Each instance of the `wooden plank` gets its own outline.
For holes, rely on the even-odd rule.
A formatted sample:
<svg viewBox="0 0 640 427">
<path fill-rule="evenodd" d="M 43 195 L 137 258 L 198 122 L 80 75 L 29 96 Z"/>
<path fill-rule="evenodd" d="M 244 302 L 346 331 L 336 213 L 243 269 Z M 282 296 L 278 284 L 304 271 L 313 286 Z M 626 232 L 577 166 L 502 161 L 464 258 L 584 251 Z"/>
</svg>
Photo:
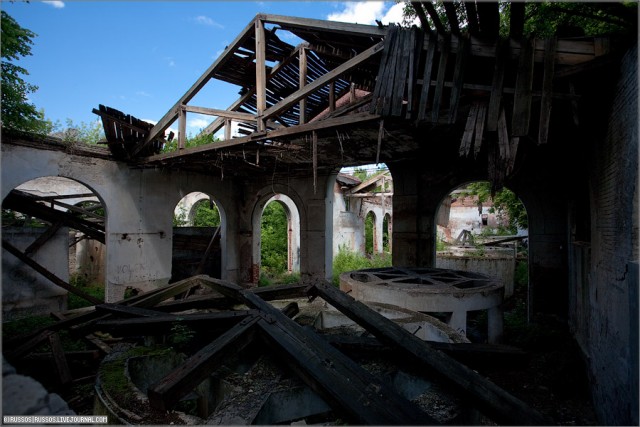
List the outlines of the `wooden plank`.
<svg viewBox="0 0 640 427">
<path fill-rule="evenodd" d="M 423 75 L 423 79 L 418 116 L 418 120 L 424 120 L 426 117 L 426 113 L 428 105 L 428 101 L 433 64 L 436 48 L 437 36 L 434 32 L 429 32 L 429 39 L 427 43 L 427 51 L 425 61 L 425 66 Z"/>
<path fill-rule="evenodd" d="M 407 83 L 407 75 L 409 63 L 409 52 L 413 50 L 413 46 L 409 45 L 411 38 L 411 30 L 401 30 L 400 34 L 398 55 L 397 56 L 397 66 L 395 72 L 395 76 L 392 82 L 393 86 L 390 102 L 390 115 L 399 117 L 402 113 L 404 97 L 405 87 Z"/>
<path fill-rule="evenodd" d="M 437 82 L 434 94 L 432 113 L 431 121 L 434 123 L 438 123 L 440 109 L 444 86 L 450 45 L 450 35 L 446 34 L 443 38 L 442 43 L 441 41 L 440 56 L 437 78 Z"/>
<path fill-rule="evenodd" d="M 186 112 L 184 108 L 180 107 L 178 114 L 178 138 L 177 147 L 179 151 L 185 148 L 186 140 Z"/>
<path fill-rule="evenodd" d="M 507 159 L 506 170 L 507 175 L 509 175 L 513 172 L 519 144 L 520 138 L 521 137 L 513 136 L 509 139 L 509 158 Z"/>
<path fill-rule="evenodd" d="M 386 318 L 370 308 L 329 284 L 316 283 L 310 291 L 313 295 L 318 295 L 379 339 L 384 344 L 392 346 L 412 361 L 429 370 L 429 372 L 455 387 L 456 391 L 466 397 L 483 412 L 497 422 L 515 425 L 549 425 L 553 424 L 548 418 L 472 370 L 456 361 L 440 351 L 435 350 L 426 342 L 415 336 L 401 326 Z"/>
<path fill-rule="evenodd" d="M 498 148 L 499 158 L 504 161 L 510 158 L 509 149 L 509 135 L 507 127 L 507 123 L 504 109 L 501 109 L 501 113 L 498 122 Z"/>
<path fill-rule="evenodd" d="M 335 81 L 333 81 L 329 83 L 329 111 L 331 112 L 335 111 L 336 107 L 335 85 Z"/>
<path fill-rule="evenodd" d="M 333 81 L 340 77 L 344 73 L 362 63 L 381 51 L 384 47 L 384 40 L 365 50 L 351 59 L 343 63 L 328 73 L 309 84 L 303 89 L 297 91 L 271 107 L 264 111 L 263 118 L 265 119 L 273 116 L 287 109 L 304 97 Z"/>
<path fill-rule="evenodd" d="M 56 370 L 61 384 L 66 385 L 73 381 L 70 370 L 61 342 L 59 335 L 56 333 L 54 333 L 49 336 L 49 342 Z"/>
<path fill-rule="evenodd" d="M 458 108 L 464 82 L 464 71 L 465 71 L 468 53 L 468 38 L 464 35 L 462 36 L 458 36 L 459 48 L 456 57 L 453 78 L 453 85 L 450 98 L 449 119 L 449 123 L 452 124 L 456 122 Z"/>
<path fill-rule="evenodd" d="M 419 64 L 420 54 L 422 50 L 422 44 L 424 40 L 423 32 L 414 27 L 411 30 L 411 37 L 409 45 L 409 67 L 407 79 L 407 105 L 405 118 L 409 120 L 413 117 L 415 104 L 415 92 L 417 81 L 417 72 Z"/>
<path fill-rule="evenodd" d="M 545 40 L 545 53 L 544 69 L 542 89 L 542 95 L 540 111 L 538 138 L 538 144 L 545 144 L 548 140 L 548 135 L 550 122 L 552 103 L 555 62 L 554 58 L 557 43 L 555 37 Z"/>
<path fill-rule="evenodd" d="M 509 46 L 508 41 L 504 39 L 500 39 L 496 45 L 496 50 L 495 52 L 496 60 L 492 82 L 492 86 L 490 99 L 487 114 L 487 130 L 494 133 L 498 127 L 498 122 L 501 110 L 505 72 L 506 62 Z"/>
<path fill-rule="evenodd" d="M 487 109 L 487 105 L 483 102 L 479 104 L 478 113 L 476 121 L 476 128 L 474 148 L 474 158 L 478 158 L 477 157 L 481 149 L 483 138 L 484 137 L 485 121 Z"/>
<path fill-rule="evenodd" d="M 9 242 L 3 239 L 2 242 L 2 247 L 21 261 L 46 278 L 54 284 L 94 304 L 101 304 L 103 301 L 90 295 L 67 283 L 38 263 L 24 254 Z"/>
<path fill-rule="evenodd" d="M 395 70 L 392 64 L 396 54 L 396 47 L 400 32 L 399 27 L 395 25 L 390 25 L 386 39 L 376 79 L 376 85 L 374 89 L 373 98 L 370 110 L 371 113 L 380 114 L 382 113 L 388 101 L 388 89 L 393 80 L 392 76 Z"/>
<path fill-rule="evenodd" d="M 240 351 L 254 340 L 254 326 L 260 318 L 254 315 L 245 319 L 192 356 L 179 366 L 160 380 L 149 387 L 148 392 L 149 402 L 152 408 L 163 411 L 171 409 L 180 399 L 186 395 L 205 379 L 220 363 L 232 354 Z"/>
<path fill-rule="evenodd" d="M 499 32 L 500 16 L 498 2 L 477 1 L 476 4 L 479 22 L 480 34 L 484 37 L 491 39 L 497 38 Z"/>
<path fill-rule="evenodd" d="M 471 105 L 467 120 L 459 151 L 459 156 L 468 156 L 473 139 L 475 127 L 476 127 L 476 121 L 478 113 L 479 105 L 476 101 Z"/>
<path fill-rule="evenodd" d="M 513 136 L 523 136 L 528 135 L 531 112 L 534 62 L 533 59 L 533 39 L 523 40 L 521 54 L 519 61 L 514 98 L 511 132 Z"/>
</svg>

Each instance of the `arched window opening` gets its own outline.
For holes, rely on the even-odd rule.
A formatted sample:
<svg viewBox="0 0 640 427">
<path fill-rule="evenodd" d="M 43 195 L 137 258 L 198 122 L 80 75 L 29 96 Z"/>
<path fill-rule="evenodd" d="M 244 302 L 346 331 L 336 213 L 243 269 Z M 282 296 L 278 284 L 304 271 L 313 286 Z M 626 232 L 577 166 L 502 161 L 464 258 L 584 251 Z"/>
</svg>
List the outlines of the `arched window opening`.
<svg viewBox="0 0 640 427">
<path fill-rule="evenodd" d="M 504 296 L 503 307 L 516 322 L 527 322 L 527 307 L 529 290 L 528 267 L 528 219 L 525 207 L 516 194 L 507 188 L 497 191 L 492 198 L 490 182 L 479 181 L 465 184 L 451 191 L 440 204 L 437 215 L 436 267 L 456 270 L 471 271 L 499 278 L 504 283 Z M 487 311 L 468 311 L 467 322 L 467 336 L 473 341 L 487 341 Z M 505 322 L 505 334 L 508 333 L 509 324 Z"/>
<path fill-rule="evenodd" d="M 376 215 L 371 211 L 366 214 L 365 220 L 365 254 L 369 257 L 373 256 L 373 254 L 378 252 L 377 241 L 376 236 L 377 238 Z"/>
<path fill-rule="evenodd" d="M 174 210 L 173 229 L 172 282 L 180 280 L 196 275 L 205 274 L 215 278 L 221 278 L 222 261 L 223 253 L 222 247 L 223 243 L 222 234 L 224 229 L 222 212 L 212 197 L 206 193 L 198 192 L 193 192 L 188 194 L 179 201 Z"/>
<path fill-rule="evenodd" d="M 389 213 L 385 213 L 383 220 L 383 250 L 387 253 L 391 253 L 392 251 L 391 241 L 392 231 L 391 217 Z"/>
<path fill-rule="evenodd" d="M 297 262 L 299 249 L 296 243 L 299 230 L 299 224 L 296 226 L 291 210 L 292 208 L 279 199 L 273 199 L 266 204 L 262 214 L 260 223 L 261 227 L 260 236 L 261 234 L 260 257 L 261 267 L 259 285 L 297 282 L 299 278 Z"/>
<path fill-rule="evenodd" d="M 37 178 L 22 184 L 11 191 L 2 202 L 2 229 L 4 253 L 2 258 L 3 292 L 3 316 L 6 320 L 17 319 L 24 316 L 85 307 L 103 302 L 105 294 L 106 230 L 106 209 L 99 196 L 87 186 L 69 178 L 53 176 Z"/>
</svg>

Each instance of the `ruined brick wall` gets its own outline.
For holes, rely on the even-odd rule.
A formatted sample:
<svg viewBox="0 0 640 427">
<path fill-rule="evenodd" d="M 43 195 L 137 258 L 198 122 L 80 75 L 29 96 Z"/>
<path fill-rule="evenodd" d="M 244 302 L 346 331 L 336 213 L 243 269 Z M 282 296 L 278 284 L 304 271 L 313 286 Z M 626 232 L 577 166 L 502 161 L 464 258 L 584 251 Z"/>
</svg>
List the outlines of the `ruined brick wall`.
<svg viewBox="0 0 640 427">
<path fill-rule="evenodd" d="M 591 159 L 593 163 L 589 180 L 591 196 L 591 239 L 588 276 L 583 278 L 583 289 L 573 295 L 581 295 L 585 300 L 581 310 L 586 310 L 586 316 L 573 317 L 576 337 L 586 355 L 589 366 L 594 403 L 600 421 L 607 425 L 638 425 L 637 341 L 638 337 L 638 295 L 637 291 L 638 231 L 637 185 L 638 179 L 638 95 L 637 53 L 635 47 L 623 57 L 604 137 L 595 143 Z"/>
</svg>

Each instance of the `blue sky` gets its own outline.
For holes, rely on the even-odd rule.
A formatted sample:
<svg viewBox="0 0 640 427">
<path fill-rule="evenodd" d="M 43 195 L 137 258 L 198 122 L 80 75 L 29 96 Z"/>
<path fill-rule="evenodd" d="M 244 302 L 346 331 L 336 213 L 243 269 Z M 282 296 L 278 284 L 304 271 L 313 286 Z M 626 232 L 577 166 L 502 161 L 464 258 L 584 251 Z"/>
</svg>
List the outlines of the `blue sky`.
<svg viewBox="0 0 640 427">
<path fill-rule="evenodd" d="M 30 72 L 25 79 L 40 88 L 30 96 L 30 101 L 44 111 L 47 119 L 64 123 L 69 118 L 76 124 L 93 122 L 99 118 L 91 110 L 102 104 L 154 123 L 163 116 L 258 13 L 274 14 L 375 25 L 376 18 L 385 23 L 401 21 L 402 4 L 379 1 L 328 2 L 312 1 L 193 1 L 50 1 L 12 2 L 2 1 L 0 6 L 22 26 L 38 34 L 33 40 L 32 55 L 18 62 Z M 213 108 L 227 108 L 238 96 L 238 87 L 213 79 L 191 104 Z M 195 134 L 208 123 L 203 116 L 189 114 L 187 133 Z"/>
</svg>

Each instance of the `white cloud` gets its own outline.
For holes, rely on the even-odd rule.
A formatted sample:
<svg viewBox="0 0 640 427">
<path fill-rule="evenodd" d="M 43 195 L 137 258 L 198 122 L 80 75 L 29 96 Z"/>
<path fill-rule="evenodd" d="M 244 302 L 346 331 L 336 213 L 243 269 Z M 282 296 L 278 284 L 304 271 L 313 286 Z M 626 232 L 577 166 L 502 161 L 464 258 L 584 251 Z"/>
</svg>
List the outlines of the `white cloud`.
<svg viewBox="0 0 640 427">
<path fill-rule="evenodd" d="M 207 16 L 201 15 L 195 18 L 196 23 L 209 26 L 213 26 L 213 27 L 222 29 L 224 26 L 215 21 L 211 18 Z"/>
<path fill-rule="evenodd" d="M 329 14 L 326 18 L 331 21 L 335 21 L 375 25 L 375 20 L 380 18 L 383 14 L 386 7 L 385 2 L 379 1 L 355 1 L 344 3 L 344 9 L 340 12 Z"/>
<path fill-rule="evenodd" d="M 328 20 L 372 25 L 376 25 L 376 19 L 387 25 L 391 23 L 400 25 L 403 21 L 403 14 L 404 2 L 392 4 L 389 8 L 390 2 L 378 1 L 351 1 L 343 3 L 344 9 L 339 12 L 333 13 L 327 16 Z M 419 20 L 416 18 L 413 23 L 419 26 Z"/>
<path fill-rule="evenodd" d="M 147 97 L 151 97 L 151 95 L 143 91 L 137 91 L 135 94 L 139 96 Z"/>
<path fill-rule="evenodd" d="M 187 122 L 187 127 L 199 131 L 207 126 L 208 126 L 211 121 L 201 117 L 195 117 L 197 118 L 188 119 Z"/>
<path fill-rule="evenodd" d="M 43 3 L 48 4 L 54 7 L 54 8 L 58 8 L 58 9 L 66 7 L 64 2 L 59 0 L 50 1 L 46 0 L 48 1 L 43 1 Z"/>
</svg>

